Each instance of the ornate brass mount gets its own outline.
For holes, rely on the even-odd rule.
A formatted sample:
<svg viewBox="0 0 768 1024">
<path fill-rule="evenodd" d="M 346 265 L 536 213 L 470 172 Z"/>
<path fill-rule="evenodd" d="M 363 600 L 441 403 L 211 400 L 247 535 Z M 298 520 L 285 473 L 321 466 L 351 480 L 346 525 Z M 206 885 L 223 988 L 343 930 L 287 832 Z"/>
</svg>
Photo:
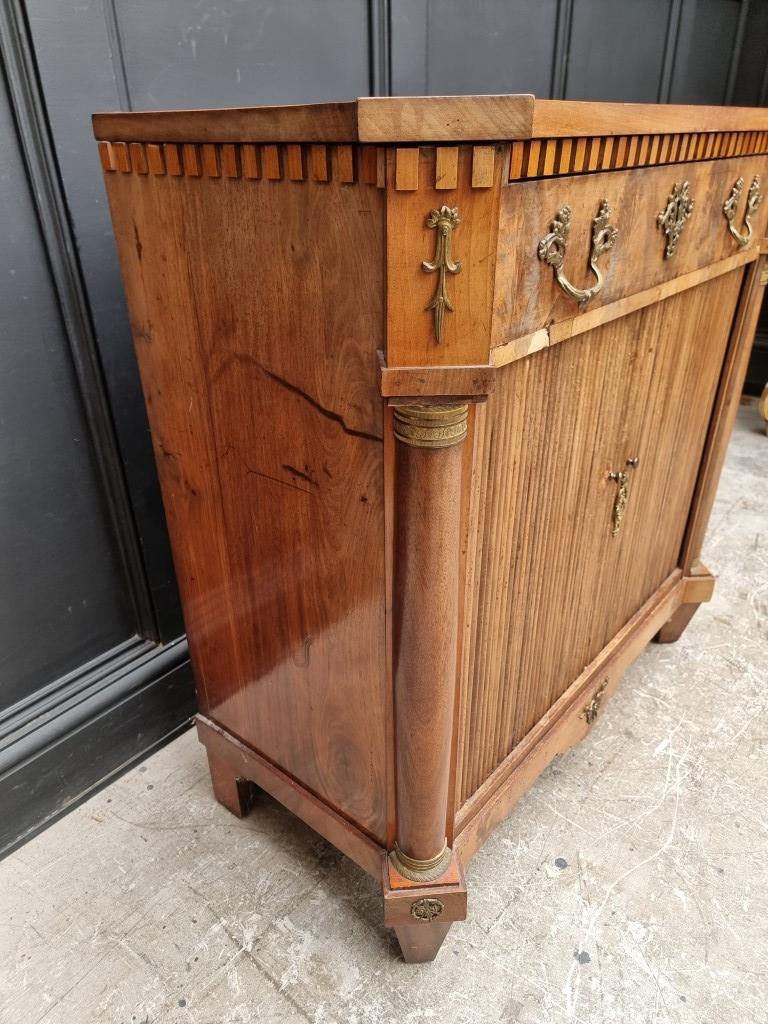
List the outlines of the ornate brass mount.
<svg viewBox="0 0 768 1024">
<path fill-rule="evenodd" d="M 601 685 L 595 692 L 589 702 L 584 708 L 582 715 L 589 726 L 597 719 L 601 707 L 602 701 L 607 685 L 607 679 Z"/>
<path fill-rule="evenodd" d="M 616 536 L 620 530 L 628 502 L 629 495 L 630 477 L 629 473 L 625 471 L 613 471 L 608 474 L 608 479 L 618 482 L 618 488 L 612 514 L 612 536 Z M 635 468 L 639 463 L 639 458 L 635 457 L 627 460 L 627 468 Z"/>
<path fill-rule="evenodd" d="M 442 343 L 445 310 L 454 311 L 446 292 L 446 272 L 456 274 L 460 272 L 462 265 L 460 261 L 452 259 L 451 244 L 453 230 L 460 224 L 459 209 L 443 206 L 439 209 L 432 209 L 427 217 L 426 226 L 437 230 L 434 260 L 422 262 L 422 268 L 426 273 L 439 272 L 438 284 L 434 298 L 424 310 L 434 310 L 434 326 L 437 343 Z"/>
<path fill-rule="evenodd" d="M 756 212 L 762 201 L 759 176 L 755 175 L 748 191 L 744 223 L 747 229 L 746 234 L 741 234 L 734 225 L 736 211 L 744 186 L 744 179 L 740 176 L 732 188 L 729 196 L 723 205 L 723 212 L 728 222 L 728 230 L 741 247 L 746 247 L 750 242 L 753 236 L 753 230 L 751 218 Z"/>
<path fill-rule="evenodd" d="M 441 915 L 444 909 L 444 905 L 439 899 L 433 898 L 423 898 L 414 902 L 411 906 L 410 910 L 411 916 L 417 920 L 428 923 Z"/>
<path fill-rule="evenodd" d="M 563 273 L 572 214 L 571 207 L 565 206 L 559 210 L 552 222 L 550 232 L 539 241 L 537 252 L 538 258 L 553 268 L 556 281 L 567 295 L 584 306 L 601 291 L 604 282 L 602 273 L 597 265 L 597 261 L 600 256 L 611 249 L 618 235 L 618 229 L 608 223 L 611 213 L 607 199 L 602 199 L 598 211 L 592 223 L 592 240 L 589 267 L 597 279 L 594 285 L 587 289 L 580 289 L 571 284 Z"/>
<path fill-rule="evenodd" d="M 691 198 L 689 190 L 689 181 L 684 181 L 680 184 L 675 183 L 667 201 L 666 208 L 657 215 L 657 223 L 665 232 L 667 240 L 665 251 L 665 259 L 671 258 L 675 253 L 680 236 L 687 221 L 691 216 L 695 206 L 695 200 Z"/>
</svg>

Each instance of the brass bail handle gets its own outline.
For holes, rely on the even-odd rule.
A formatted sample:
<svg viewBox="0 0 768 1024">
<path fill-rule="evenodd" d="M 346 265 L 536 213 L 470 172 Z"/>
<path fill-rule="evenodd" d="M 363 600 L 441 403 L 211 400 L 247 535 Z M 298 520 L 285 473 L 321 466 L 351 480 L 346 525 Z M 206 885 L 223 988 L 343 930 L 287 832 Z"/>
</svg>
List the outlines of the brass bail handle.
<svg viewBox="0 0 768 1024">
<path fill-rule="evenodd" d="M 629 498 L 630 482 L 630 474 L 626 471 L 613 471 L 608 474 L 608 479 L 618 482 L 618 487 L 612 514 L 612 536 L 616 536 L 620 531 Z M 629 468 L 636 468 L 639 463 L 639 456 L 628 459 L 625 465 Z"/>
<path fill-rule="evenodd" d="M 618 229 L 609 223 L 611 212 L 607 199 L 600 201 L 598 212 L 592 223 L 592 242 L 589 263 L 589 268 L 596 277 L 596 283 L 589 289 L 579 289 L 568 280 L 563 271 L 571 223 L 572 212 L 570 206 L 565 206 L 558 211 L 552 223 L 550 232 L 539 241 L 537 252 L 539 259 L 553 268 L 556 281 L 567 295 L 581 305 L 585 305 L 601 291 L 604 281 L 603 275 L 597 263 L 600 256 L 611 249 L 618 235 Z"/>
<path fill-rule="evenodd" d="M 747 230 L 745 235 L 738 231 L 734 225 L 737 207 L 744 187 L 744 179 L 740 176 L 733 186 L 729 195 L 723 205 L 723 212 L 728 224 L 728 230 L 741 248 L 746 247 L 753 238 L 753 227 L 750 219 L 757 211 L 762 201 L 759 176 L 755 175 L 748 190 L 746 210 L 744 217 L 744 224 Z"/>
</svg>

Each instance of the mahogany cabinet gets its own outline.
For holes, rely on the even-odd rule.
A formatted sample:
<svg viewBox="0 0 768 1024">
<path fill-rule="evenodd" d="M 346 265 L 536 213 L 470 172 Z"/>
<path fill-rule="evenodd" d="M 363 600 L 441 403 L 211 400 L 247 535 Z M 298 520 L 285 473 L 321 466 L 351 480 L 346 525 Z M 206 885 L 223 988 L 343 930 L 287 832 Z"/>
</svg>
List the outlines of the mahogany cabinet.
<svg viewBox="0 0 768 1024">
<path fill-rule="evenodd" d="M 246 813 L 255 782 L 381 882 L 385 923 L 396 930 L 406 960 L 429 960 L 467 907 L 463 867 L 544 766 L 592 727 L 628 664 L 649 640 L 675 641 L 714 585 L 698 557 L 744 375 L 762 291 L 767 204 L 760 201 L 768 164 L 768 110 L 537 101 L 528 96 L 361 99 L 313 106 L 95 115 L 94 121 L 122 266 L 198 686 L 200 738 L 207 748 L 215 796 L 235 814 Z"/>
</svg>

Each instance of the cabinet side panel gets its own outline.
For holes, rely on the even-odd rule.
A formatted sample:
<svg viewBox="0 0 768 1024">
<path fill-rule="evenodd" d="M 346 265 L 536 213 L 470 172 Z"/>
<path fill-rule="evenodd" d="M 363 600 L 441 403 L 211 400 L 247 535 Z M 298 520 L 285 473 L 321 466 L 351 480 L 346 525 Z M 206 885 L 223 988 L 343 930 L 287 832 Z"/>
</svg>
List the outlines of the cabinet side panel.
<svg viewBox="0 0 768 1024">
<path fill-rule="evenodd" d="M 385 664 L 382 433 L 376 353 L 382 346 L 384 192 L 358 180 L 351 147 L 249 146 L 165 147 L 165 163 L 150 146 L 160 173 L 108 172 L 106 178 L 202 707 L 203 712 L 382 842 L 385 834 Z"/>
<path fill-rule="evenodd" d="M 467 653 L 463 666 L 458 806 L 467 800 L 676 567 L 743 272 L 739 269 L 502 369 L 486 408 L 484 429 L 477 445 L 472 500 L 477 533 L 471 542 L 473 567 L 465 614 Z M 630 477 L 628 499 L 619 530 L 613 533 L 618 487 L 608 474 L 622 471 Z"/>
</svg>

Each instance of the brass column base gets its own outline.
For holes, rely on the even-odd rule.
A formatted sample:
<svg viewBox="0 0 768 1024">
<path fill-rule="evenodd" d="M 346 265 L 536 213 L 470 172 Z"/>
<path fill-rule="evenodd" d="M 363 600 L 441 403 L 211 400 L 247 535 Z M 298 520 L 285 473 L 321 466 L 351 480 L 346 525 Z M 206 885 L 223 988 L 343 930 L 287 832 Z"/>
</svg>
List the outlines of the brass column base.
<svg viewBox="0 0 768 1024">
<path fill-rule="evenodd" d="M 448 869 L 451 863 L 452 854 L 447 842 L 439 854 L 428 860 L 419 860 L 408 856 L 400 848 L 396 842 L 389 856 L 391 862 L 396 871 L 406 879 L 416 882 L 429 882 L 441 877 Z"/>
</svg>

